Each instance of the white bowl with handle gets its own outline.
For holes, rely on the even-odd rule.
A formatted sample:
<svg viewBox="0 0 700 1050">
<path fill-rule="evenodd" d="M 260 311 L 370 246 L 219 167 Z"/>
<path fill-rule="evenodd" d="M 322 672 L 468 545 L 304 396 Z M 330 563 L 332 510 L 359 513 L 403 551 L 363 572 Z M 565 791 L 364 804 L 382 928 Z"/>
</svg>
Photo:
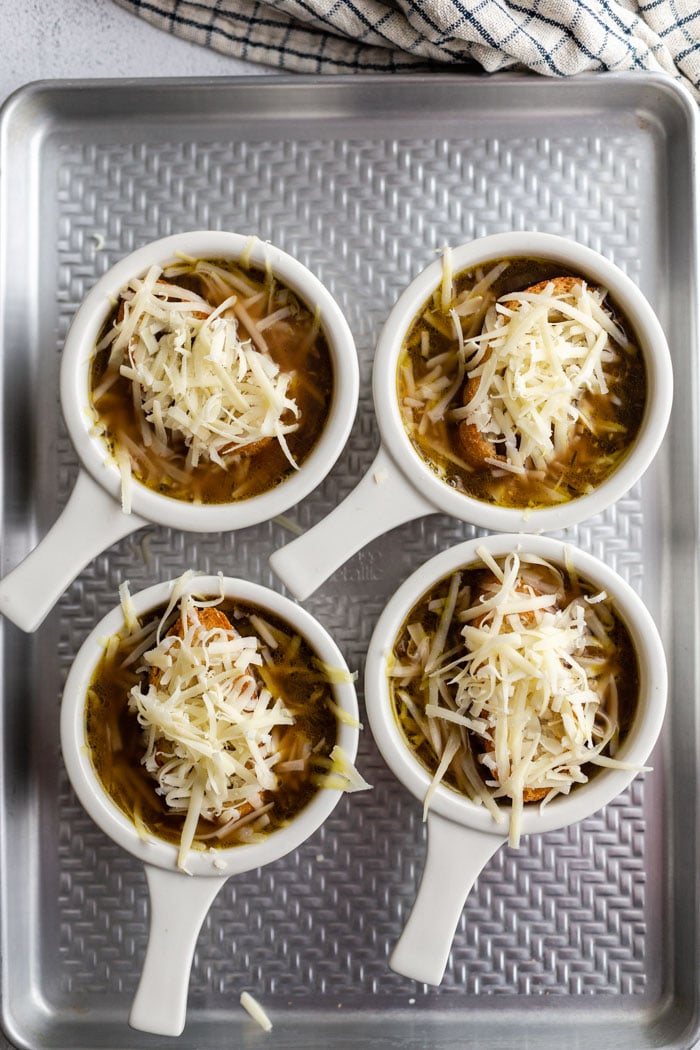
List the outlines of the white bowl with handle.
<svg viewBox="0 0 700 1050">
<path fill-rule="evenodd" d="M 395 592 L 379 617 L 368 648 L 365 673 L 365 700 L 370 729 L 385 760 L 402 785 L 423 804 L 432 776 L 411 750 L 397 722 L 390 697 L 388 671 L 393 646 L 412 608 L 435 584 L 456 571 L 479 562 L 478 550 L 483 547 L 495 558 L 517 551 L 535 555 L 563 568 L 569 564 L 597 590 L 603 590 L 612 598 L 614 609 L 628 630 L 638 659 L 639 691 L 635 714 L 615 756 L 628 768 L 601 768 L 586 783 L 574 785 L 569 795 L 559 795 L 542 808 L 536 802 L 525 805 L 520 827 L 523 835 L 543 833 L 586 819 L 622 792 L 648 760 L 662 728 L 667 698 L 667 669 L 663 646 L 653 618 L 636 592 L 614 571 L 594 556 L 553 538 L 505 534 L 467 541 L 444 551 L 423 564 Z M 409 917 L 389 962 L 392 970 L 423 983 L 437 985 L 442 981 L 454 935 L 469 891 L 489 860 L 508 840 L 510 806 L 502 805 L 504 820 L 498 824 L 486 808 L 442 783 L 432 796 L 427 815 L 427 855 L 420 885 Z"/>
<path fill-rule="evenodd" d="M 178 846 L 154 837 L 143 837 L 103 787 L 90 756 L 86 732 L 86 696 L 95 671 L 103 655 L 105 640 L 124 628 L 123 609 L 115 608 L 95 626 L 75 657 L 64 688 L 60 724 L 61 747 L 69 779 L 83 807 L 105 834 L 145 865 L 151 907 L 148 945 L 139 986 L 128 1018 L 133 1028 L 163 1035 L 178 1036 L 184 1027 L 190 969 L 199 930 L 213 901 L 227 879 L 276 861 L 298 847 L 321 826 L 338 804 L 342 791 L 322 786 L 298 814 L 258 842 L 208 851 L 191 851 L 187 860 L 188 875 L 178 867 Z M 350 763 L 355 761 L 359 737 L 358 709 L 355 689 L 343 656 L 326 630 L 304 609 L 271 589 L 241 579 L 194 576 L 183 591 L 214 598 L 221 594 L 268 612 L 292 625 L 324 663 L 341 672 L 331 686 L 335 703 L 347 716 L 347 721 L 337 717 L 337 741 Z M 133 595 L 135 612 L 140 616 L 168 603 L 174 582 L 163 582 Z"/>
<path fill-rule="evenodd" d="M 301 600 L 308 596 L 354 553 L 395 526 L 438 511 L 492 532 L 538 533 L 562 530 L 600 513 L 630 489 L 649 467 L 665 435 L 672 403 L 673 381 L 670 353 L 661 324 L 641 290 L 622 270 L 594 250 L 564 237 L 534 232 L 509 232 L 486 237 L 452 248 L 452 264 L 455 275 L 498 260 L 523 258 L 553 262 L 569 273 L 582 276 L 591 284 L 604 286 L 632 329 L 643 357 L 647 378 L 646 406 L 637 436 L 618 468 L 591 493 L 555 506 L 527 509 L 500 506 L 465 495 L 444 482 L 415 450 L 403 424 L 397 394 L 397 365 L 407 332 L 443 278 L 443 263 L 437 259 L 417 276 L 400 297 L 383 326 L 376 349 L 373 370 L 373 402 L 381 437 L 381 446 L 368 472 L 343 502 L 306 533 L 273 553 L 269 564 L 292 593 Z"/>
<path fill-rule="evenodd" d="M 95 284 L 79 308 L 67 334 L 61 360 L 60 391 L 62 409 L 73 445 L 80 459 L 80 469 L 73 493 L 58 519 L 36 548 L 0 582 L 0 612 L 26 631 L 35 631 L 68 585 L 94 557 L 126 535 L 150 523 L 203 533 L 237 530 L 270 520 L 308 496 L 332 469 L 347 439 L 356 413 L 359 384 L 359 368 L 352 334 L 338 305 L 320 280 L 305 266 L 279 248 L 243 234 L 224 231 L 190 231 L 151 242 L 120 260 Z M 334 374 L 332 401 L 323 431 L 306 460 L 282 484 L 251 498 L 223 504 L 191 504 L 159 493 L 133 479 L 132 513 L 124 513 L 120 506 L 121 484 L 119 470 L 101 435 L 94 432 L 90 402 L 90 369 L 95 346 L 120 294 L 132 278 L 144 275 L 154 265 L 165 267 L 182 257 L 239 261 L 243 257 L 249 265 L 263 270 L 267 267 L 312 311 L 317 310 L 329 350 Z"/>
</svg>

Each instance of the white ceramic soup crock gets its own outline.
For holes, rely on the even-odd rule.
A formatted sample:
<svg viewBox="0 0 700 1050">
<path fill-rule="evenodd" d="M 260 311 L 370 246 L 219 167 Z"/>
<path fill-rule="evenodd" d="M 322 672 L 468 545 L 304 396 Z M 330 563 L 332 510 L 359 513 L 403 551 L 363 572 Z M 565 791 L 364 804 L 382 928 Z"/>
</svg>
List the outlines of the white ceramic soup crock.
<svg viewBox="0 0 700 1050">
<path fill-rule="evenodd" d="M 411 608 L 439 581 L 460 568 L 479 562 L 478 549 L 483 547 L 495 557 L 519 550 L 564 567 L 567 557 L 581 577 L 607 593 L 632 638 L 639 662 L 639 699 L 634 720 L 615 757 L 631 768 L 600 768 L 588 783 L 575 786 L 568 796 L 562 795 L 543 806 L 527 804 L 521 821 L 522 834 L 542 833 L 583 820 L 604 806 L 625 789 L 649 757 L 662 728 L 667 696 L 667 670 L 663 647 L 653 619 L 638 594 L 610 568 L 591 555 L 552 538 L 503 534 L 465 542 L 440 553 L 417 569 L 394 594 L 380 616 L 369 645 L 365 675 L 365 698 L 370 729 L 386 762 L 403 785 L 422 803 L 432 778 L 408 746 L 393 714 L 387 675 L 389 654 Z M 441 982 L 465 901 L 477 877 L 495 852 L 508 841 L 509 807 L 503 806 L 504 821 L 497 823 L 486 809 L 446 785 L 440 785 L 430 801 L 427 818 L 427 852 L 424 870 L 413 908 L 389 962 L 393 971 L 433 986 Z"/>
<path fill-rule="evenodd" d="M 199 930 L 214 898 L 229 877 L 250 871 L 277 860 L 299 846 L 320 827 L 339 802 L 341 791 L 322 787 L 298 815 L 260 842 L 204 852 L 192 851 L 187 860 L 188 875 L 177 867 L 177 847 L 161 839 L 141 837 L 131 821 L 105 791 L 95 771 L 86 742 L 86 693 L 104 650 L 105 639 L 124 629 L 122 608 L 115 608 L 96 626 L 81 647 L 69 672 L 63 695 L 60 725 L 61 748 L 69 778 L 82 805 L 107 836 L 145 864 L 151 907 L 148 945 L 139 985 L 128 1021 L 134 1028 L 163 1035 L 179 1035 L 184 1026 L 190 969 Z M 270 589 L 241 579 L 193 576 L 184 591 L 214 598 L 222 594 L 268 611 L 290 624 L 326 664 L 347 673 L 347 666 L 339 649 L 323 627 L 304 609 Z M 334 702 L 351 717 L 348 722 L 337 720 L 337 742 L 352 763 L 358 747 L 358 709 L 355 688 L 348 674 L 348 681 L 333 683 Z M 134 595 L 133 602 L 138 616 L 168 603 L 174 581 L 156 585 Z"/>
<path fill-rule="evenodd" d="M 554 261 L 568 272 L 582 275 L 589 283 L 604 286 L 627 320 L 640 346 L 647 372 L 647 402 L 639 433 L 631 450 L 616 471 L 592 493 L 554 507 L 528 510 L 496 506 L 464 495 L 443 482 L 416 452 L 402 423 L 397 394 L 397 366 L 406 333 L 443 278 L 443 262 L 437 259 L 414 279 L 395 304 L 380 334 L 373 367 L 373 398 L 382 444 L 370 470 L 346 499 L 315 527 L 274 553 L 269 563 L 296 598 L 306 598 L 344 561 L 377 536 L 402 523 L 435 512 L 443 512 L 492 532 L 542 533 L 565 529 L 602 511 L 629 490 L 648 468 L 666 432 L 672 401 L 672 365 L 666 339 L 658 319 L 640 289 L 618 267 L 592 249 L 565 238 L 541 233 L 509 232 L 476 240 L 452 249 L 452 263 L 455 274 L 502 259 L 528 258 Z"/>
<path fill-rule="evenodd" d="M 280 514 L 306 497 L 330 471 L 346 442 L 356 411 L 359 385 L 359 369 L 353 337 L 340 308 L 319 279 L 298 261 L 275 246 L 246 235 L 223 231 L 194 231 L 177 234 L 148 244 L 120 260 L 93 287 L 78 310 L 66 338 L 61 362 L 60 393 L 64 417 L 81 465 L 75 488 L 59 519 L 34 551 L 0 583 L 0 612 L 26 631 L 35 631 L 65 589 L 89 561 L 119 539 L 149 522 L 202 533 L 234 530 L 262 523 Z M 119 472 L 101 437 L 92 430 L 89 394 L 89 372 L 95 345 L 119 295 L 131 278 L 145 274 L 152 265 L 167 266 L 183 254 L 195 258 L 239 260 L 242 256 L 252 267 L 269 268 L 313 311 L 318 308 L 334 371 L 334 393 L 326 425 L 314 449 L 298 470 L 272 490 L 245 500 L 217 505 L 190 504 L 155 492 L 134 480 L 131 513 L 121 512 Z"/>
</svg>

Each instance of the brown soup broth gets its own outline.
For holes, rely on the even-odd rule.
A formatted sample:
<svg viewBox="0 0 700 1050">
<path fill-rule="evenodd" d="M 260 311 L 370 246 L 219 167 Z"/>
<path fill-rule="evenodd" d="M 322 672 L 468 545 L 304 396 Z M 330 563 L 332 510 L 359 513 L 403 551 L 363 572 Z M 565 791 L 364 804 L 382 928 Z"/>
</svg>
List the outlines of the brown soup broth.
<svg viewBox="0 0 700 1050">
<path fill-rule="evenodd" d="M 294 725 L 281 728 L 279 748 L 282 761 L 306 740 L 312 745 L 312 756 L 305 771 L 278 772 L 278 790 L 268 793 L 267 801 L 273 803 L 265 833 L 273 831 L 287 822 L 303 809 L 319 789 L 313 779 L 315 774 L 327 772 L 314 762 L 314 756 L 327 758 L 337 742 L 337 722 L 327 702 L 334 699 L 332 688 L 316 663 L 317 658 L 310 646 L 286 622 L 264 610 L 238 602 L 224 600 L 218 607 L 242 636 L 255 635 L 256 631 L 248 618 L 252 615 L 262 618 L 280 640 L 278 648 L 271 651 L 272 663 L 264 665 L 270 691 L 281 698 L 296 720 Z M 155 782 L 141 763 L 145 748 L 136 715 L 128 710 L 128 693 L 133 686 L 147 687 L 148 672 L 141 676 L 131 667 L 121 666 L 128 653 L 128 638 L 111 658 L 103 657 L 93 676 L 86 706 L 86 740 L 94 768 L 107 793 L 128 818 L 144 825 L 153 836 L 178 845 L 185 815 L 170 812 L 156 790 Z M 235 830 L 225 837 L 208 839 L 204 844 L 221 848 L 237 845 L 240 840 Z M 210 835 L 217 825 L 200 818 L 195 838 Z M 162 607 L 141 618 L 141 625 L 159 621 L 165 611 Z M 251 669 L 260 682 L 258 668 Z"/>
<path fill-rule="evenodd" d="M 608 599 L 605 604 L 612 617 L 612 629 L 607 633 L 613 644 L 605 669 L 613 674 L 617 689 L 617 710 L 618 740 L 623 740 L 629 730 L 636 711 L 639 691 L 639 663 L 629 631 Z M 447 596 L 452 578 L 452 574 L 435 583 L 411 609 L 394 643 L 393 658 L 402 664 L 409 655 L 412 643 L 407 630 L 409 624 L 420 623 L 431 638 L 437 630 L 440 618 L 440 607 Z M 409 708 L 390 678 L 393 713 L 404 738 L 415 755 L 431 776 L 435 773 L 440 757 L 420 730 Z M 459 569 L 461 576 L 460 593 L 469 589 L 470 597 L 469 604 L 475 603 L 485 586 L 493 585 L 495 579 L 490 571 L 480 564 Z M 563 586 L 560 592 L 559 607 L 564 607 L 579 596 L 593 596 L 600 590 L 579 577 L 573 578 L 564 569 L 559 569 Z M 426 675 L 401 686 L 423 719 L 428 719 L 424 709 L 429 701 Z M 459 751 L 443 778 L 443 782 L 460 793 L 470 794 L 458 768 Z M 445 644 L 445 651 L 464 646 L 464 640 L 460 635 L 462 624 L 453 622 Z M 463 734 L 463 745 L 474 753 L 474 739 L 466 730 Z M 596 775 L 600 767 L 590 762 L 582 769 L 589 778 Z"/>
<path fill-rule="evenodd" d="M 282 371 L 294 373 L 289 393 L 300 409 L 300 427 L 286 438 L 290 452 L 299 467 L 316 445 L 328 419 L 334 388 L 333 368 L 328 343 L 311 310 L 275 278 L 255 268 L 245 268 L 225 260 L 213 260 L 214 264 L 244 277 L 246 282 L 268 293 L 261 301 L 250 305 L 249 313 L 253 320 L 259 320 L 276 309 L 276 301 L 267 309 L 270 299 L 281 294 L 295 305 L 293 315 L 275 323 L 264 331 L 271 355 Z M 155 491 L 183 501 L 219 504 L 253 497 L 276 487 L 295 472 L 277 440 L 270 441 L 253 455 L 229 456 L 226 470 L 209 461 L 201 461 L 194 469 L 186 465 L 187 447 L 182 437 L 171 433 L 169 445 L 172 452 L 169 462 L 175 470 L 171 472 L 152 449 L 147 449 L 148 465 L 131 457 L 133 474 L 143 484 Z M 110 351 L 108 347 L 94 356 L 90 372 L 90 397 L 111 452 L 119 445 L 119 436 L 122 432 L 141 448 L 143 441 L 140 426 L 133 404 L 132 383 L 121 375 L 108 390 L 95 399 L 92 393 L 98 389 L 107 367 Z M 169 282 L 197 293 L 215 308 L 225 297 L 196 274 L 169 276 L 166 268 L 163 275 Z M 98 343 L 115 323 L 119 310 L 117 305 L 103 328 Z M 187 473 L 187 482 L 172 474 Z M 246 338 L 245 327 L 240 325 L 241 338 Z"/>
<path fill-rule="evenodd" d="M 447 485 L 473 498 L 496 505 L 519 508 L 544 507 L 571 500 L 591 492 L 613 473 L 630 449 L 639 430 L 647 399 L 647 374 L 642 353 L 636 345 L 626 352 L 621 350 L 615 363 L 605 366 L 610 395 L 587 395 L 582 404 L 593 420 L 603 424 L 596 433 L 577 422 L 566 454 L 550 461 L 544 478 L 531 471 L 521 476 L 505 470 L 495 476 L 492 466 L 476 467 L 464 462 L 455 439 L 457 424 L 448 418 L 433 423 L 428 421 L 422 434 L 418 432 L 419 415 L 406 409 L 404 401 L 408 393 L 401 365 L 408 359 L 418 381 L 431 371 L 433 359 L 448 350 L 455 350 L 458 346 L 449 309 L 453 302 L 499 262 L 495 260 L 477 269 L 456 274 L 453 282 L 454 296 L 447 310 L 442 308 L 440 288 L 427 302 L 409 330 L 400 355 L 397 376 L 397 394 L 406 431 L 418 455 Z M 506 270 L 499 276 L 484 297 L 487 303 L 554 277 L 582 277 L 548 260 L 517 258 L 509 261 Z M 632 328 L 608 295 L 604 306 L 634 345 Z M 461 318 L 465 339 L 479 334 L 483 316 Z M 463 386 L 451 401 L 450 410 L 463 406 Z"/>
</svg>

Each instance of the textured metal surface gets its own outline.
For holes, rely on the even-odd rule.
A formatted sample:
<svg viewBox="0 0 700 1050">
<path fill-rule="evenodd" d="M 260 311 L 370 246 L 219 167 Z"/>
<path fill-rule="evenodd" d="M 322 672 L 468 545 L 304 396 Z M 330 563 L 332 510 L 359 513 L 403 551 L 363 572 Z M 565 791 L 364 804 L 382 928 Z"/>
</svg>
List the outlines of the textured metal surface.
<svg viewBox="0 0 700 1050">
<path fill-rule="evenodd" d="M 372 348 L 395 297 L 441 246 L 508 229 L 537 229 L 571 236 L 607 254 L 643 286 L 668 330 L 680 388 L 670 439 L 642 484 L 610 510 L 567 534 L 619 570 L 643 594 L 660 622 L 674 665 L 672 687 L 682 698 L 650 774 L 591 820 L 496 854 L 468 900 L 442 987 L 430 990 L 392 974 L 385 962 L 407 915 L 422 865 L 424 840 L 419 808 L 386 770 L 366 730 L 358 760 L 374 791 L 345 799 L 321 832 L 289 859 L 226 884 L 202 929 L 193 970 L 185 1046 L 256 1045 L 260 1036 L 237 1006 L 241 990 L 252 990 L 278 1022 L 265 1045 L 297 1047 L 385 1045 L 451 1047 L 529 1045 L 552 1047 L 615 1037 L 621 1046 L 692 1045 L 698 981 L 677 976 L 680 965 L 697 962 L 697 905 L 677 866 L 696 845 L 696 796 L 689 791 L 682 811 L 668 808 L 680 784 L 695 784 L 695 602 L 695 307 L 677 310 L 695 275 L 692 113 L 685 97 L 655 78 L 584 78 L 573 87 L 514 77 L 492 80 L 441 77 L 376 82 L 340 81 L 250 84 L 47 87 L 28 93 L 6 112 L 3 127 L 3 433 L 5 444 L 3 573 L 55 519 L 72 486 L 77 464 L 62 424 L 55 385 L 63 337 L 82 296 L 114 260 L 150 239 L 187 228 L 228 228 L 269 238 L 312 268 L 337 298 L 353 329 L 361 359 L 363 394 L 348 448 L 323 486 L 290 514 L 305 528 L 334 506 L 368 468 L 378 443 L 370 396 Z M 154 1045 L 125 1026 L 147 938 L 146 886 L 140 865 L 103 838 L 71 794 L 58 752 L 57 717 L 61 685 L 73 655 L 93 624 L 114 602 L 122 578 L 136 589 L 193 567 L 276 584 L 266 557 L 290 537 L 278 522 L 234 534 L 204 537 L 151 527 L 104 553 L 80 576 L 35 638 L 4 628 L 3 1018 L 12 1045 L 91 1048 Z M 438 514 L 401 528 L 358 554 L 305 604 L 334 634 L 351 666 L 360 669 L 373 624 L 386 598 L 417 562 L 474 531 Z M 671 583 L 683 589 L 683 617 L 668 599 Z M 684 743 L 672 763 L 664 755 L 673 739 Z"/>
</svg>

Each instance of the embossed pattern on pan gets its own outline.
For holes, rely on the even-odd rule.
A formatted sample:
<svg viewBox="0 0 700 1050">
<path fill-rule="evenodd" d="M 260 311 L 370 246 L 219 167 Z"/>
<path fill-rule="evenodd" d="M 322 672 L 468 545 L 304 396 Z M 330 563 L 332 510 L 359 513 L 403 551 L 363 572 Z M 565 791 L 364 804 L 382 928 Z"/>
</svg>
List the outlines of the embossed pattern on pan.
<svg viewBox="0 0 700 1050">
<path fill-rule="evenodd" d="M 31 88 L 7 107 L 2 128 L 3 573 L 14 565 L 51 523 L 69 493 L 77 466 L 58 408 L 57 373 L 63 337 L 82 296 L 114 260 L 148 240 L 187 228 L 226 228 L 270 238 L 316 272 L 346 312 L 362 361 L 361 402 L 354 430 L 341 460 L 318 490 L 289 515 L 304 529 L 329 511 L 368 469 L 378 443 L 370 392 L 372 352 L 381 324 L 400 291 L 443 245 L 502 230 L 532 228 L 573 237 L 605 253 L 639 283 L 667 328 L 679 389 L 668 439 L 653 469 L 626 498 L 566 536 L 608 562 L 642 593 L 660 624 L 672 670 L 669 721 L 651 773 L 585 823 L 497 853 L 468 899 L 441 988 L 421 987 L 390 972 L 386 961 L 410 907 L 425 853 L 420 808 L 387 771 L 365 729 L 358 762 L 374 791 L 344 799 L 323 830 L 291 856 L 257 874 L 229 880 L 215 903 L 198 940 L 183 1045 L 202 1048 L 258 1044 L 259 1035 L 237 1004 L 244 989 L 262 1001 L 276 1024 L 265 1045 L 288 1048 L 403 1046 L 506 1048 L 517 1040 L 545 1048 L 595 1040 L 624 1047 L 692 1045 L 698 994 L 698 916 L 691 862 L 697 848 L 695 655 L 696 441 L 695 201 L 690 159 L 695 142 L 692 110 L 687 98 L 662 77 L 601 77 L 560 84 L 520 77 L 441 77 L 233 82 Z M 278 585 L 266 557 L 290 537 L 282 523 L 275 522 L 229 535 L 200 537 L 151 526 L 101 555 L 77 580 L 35 637 L 3 624 L 3 1022 L 9 1046 L 92 1048 L 152 1045 L 125 1025 L 146 942 L 147 904 L 143 869 L 98 832 L 69 789 L 58 749 L 57 716 L 63 678 L 77 648 L 127 577 L 135 590 L 192 567 Z M 386 598 L 417 562 L 473 534 L 471 527 L 434 514 L 375 542 L 341 568 L 305 605 L 333 634 L 351 666 L 360 670 L 367 641 Z"/>
</svg>

